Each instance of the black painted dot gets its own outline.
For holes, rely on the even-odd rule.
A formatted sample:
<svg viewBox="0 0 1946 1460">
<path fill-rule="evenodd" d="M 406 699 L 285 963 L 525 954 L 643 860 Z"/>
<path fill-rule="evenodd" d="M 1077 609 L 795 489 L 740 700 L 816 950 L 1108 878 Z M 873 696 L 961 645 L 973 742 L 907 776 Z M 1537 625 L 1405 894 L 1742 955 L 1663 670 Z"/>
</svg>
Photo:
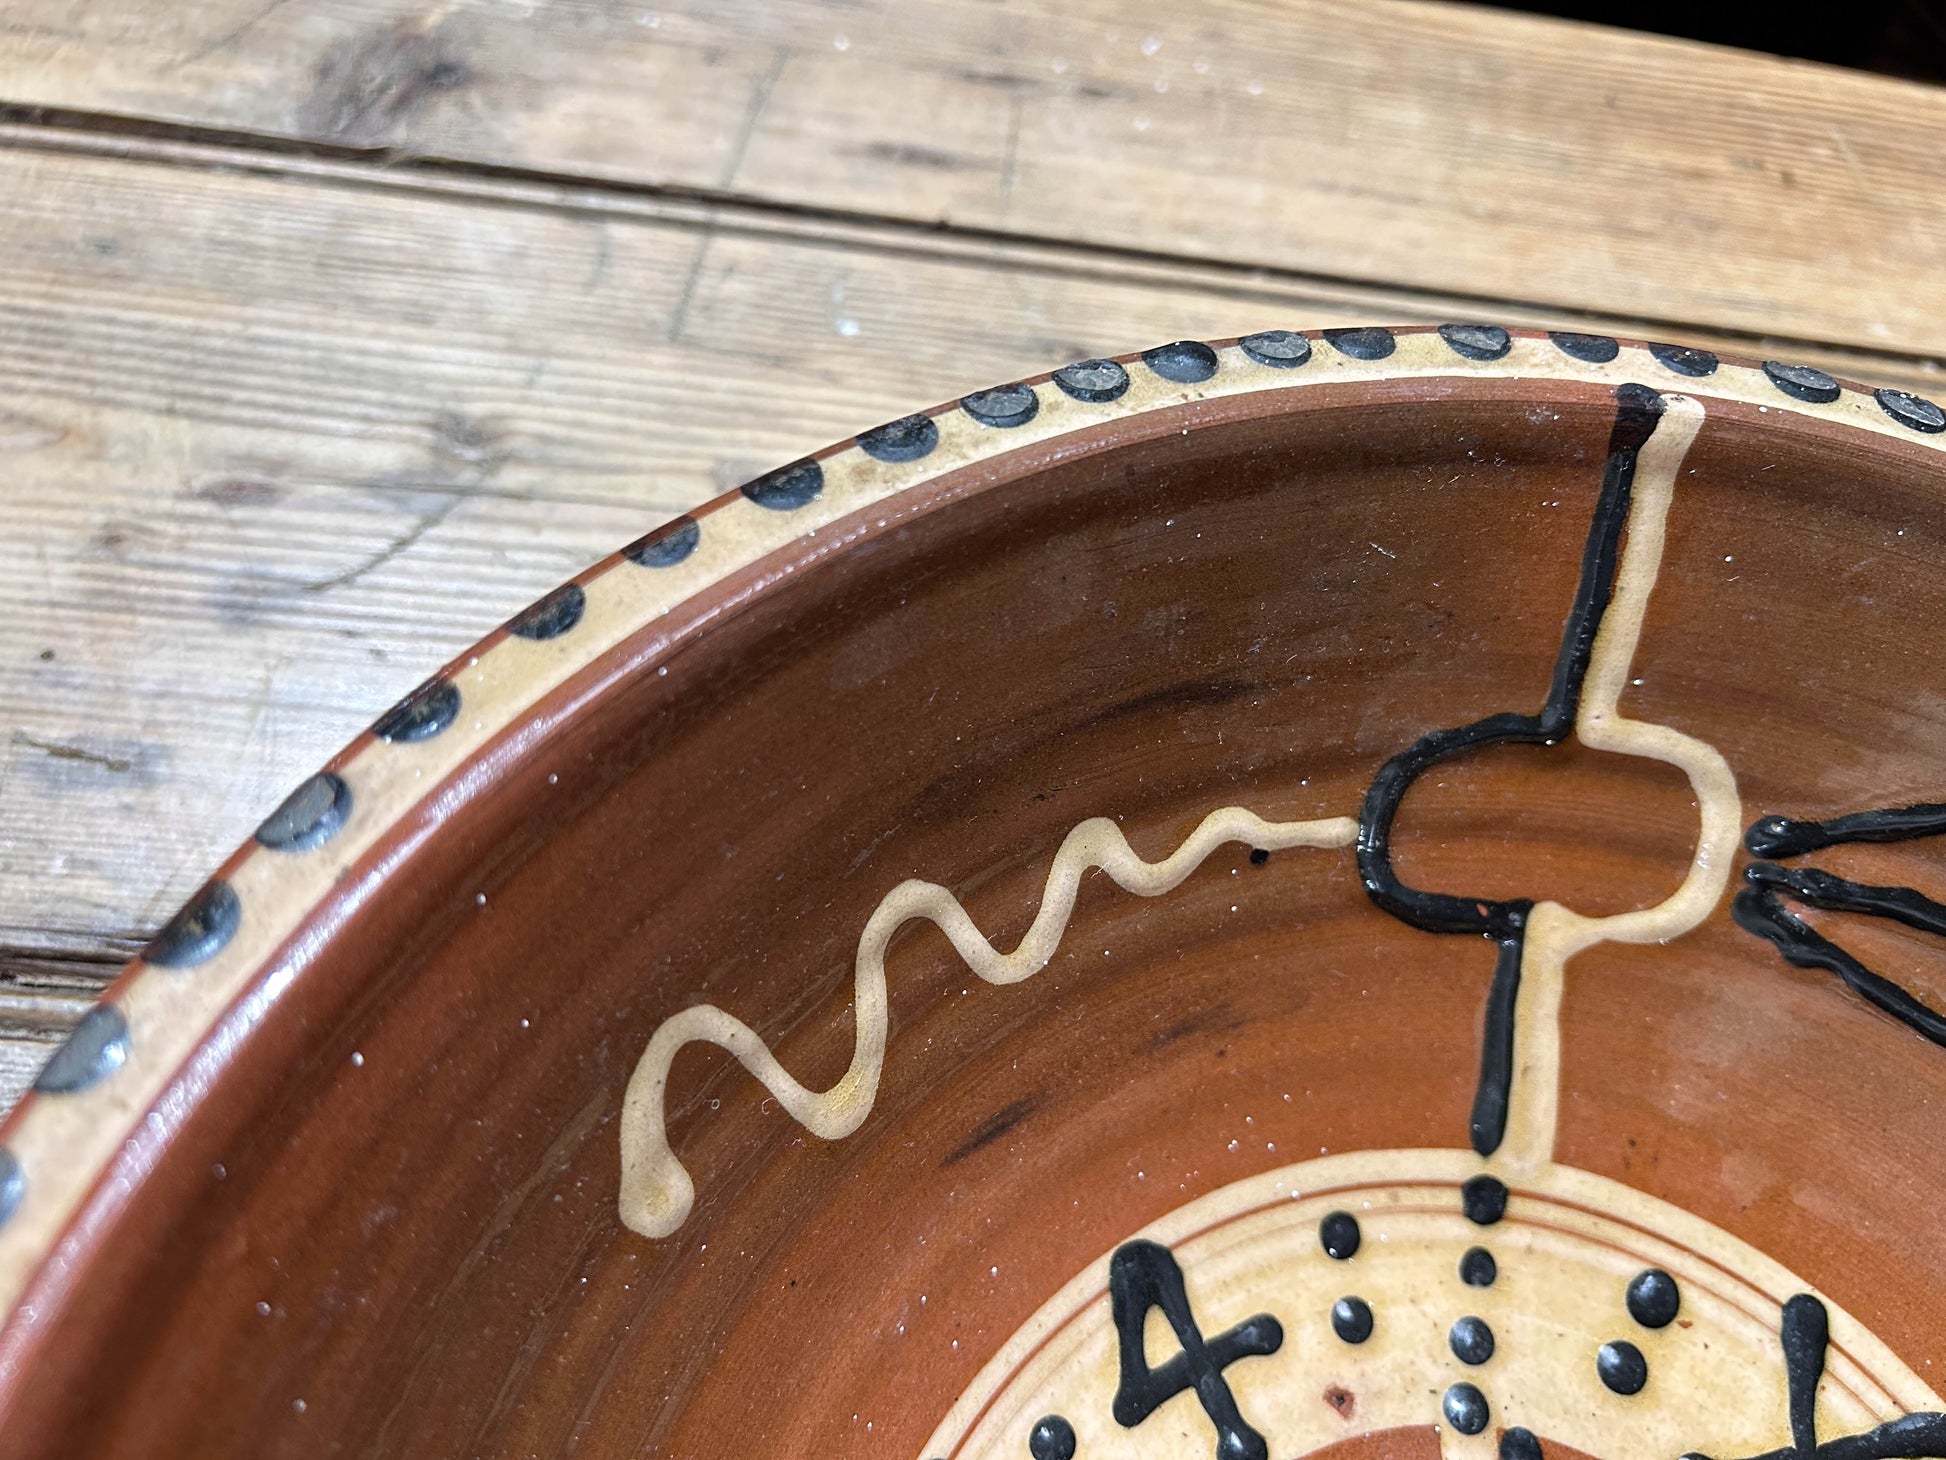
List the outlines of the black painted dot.
<svg viewBox="0 0 1946 1460">
<path fill-rule="evenodd" d="M 509 633 L 521 638 L 538 641 L 553 639 L 570 631 L 580 622 L 585 610 L 586 599 L 584 590 L 577 584 L 568 582 L 523 610 L 507 623 Z"/>
<path fill-rule="evenodd" d="M 1504 1431 L 1499 1440 L 1498 1453 L 1501 1460 L 1543 1460 L 1543 1451 L 1539 1440 L 1532 1432 L 1523 1427 L 1515 1426 Z"/>
<path fill-rule="evenodd" d="M 1269 861 L 1271 853 L 1266 849 L 1262 848 L 1253 848 L 1248 857 L 1252 865 L 1261 867 Z"/>
<path fill-rule="evenodd" d="M 630 562 L 646 568 L 666 568 L 680 563 L 693 553 L 700 541 L 700 524 L 692 517 L 685 514 L 677 517 L 622 549 L 622 555 Z"/>
<path fill-rule="evenodd" d="M 1618 358 L 1619 344 L 1613 337 L 1569 332 L 1551 332 L 1550 338 L 1557 348 L 1570 357 L 1588 363 L 1606 363 Z"/>
<path fill-rule="evenodd" d="M 1439 335 L 1455 352 L 1468 359 L 1482 361 L 1498 360 L 1507 355 L 1511 347 L 1511 337 L 1504 328 L 1491 325 L 1463 324 L 1443 324 L 1438 329 Z"/>
<path fill-rule="evenodd" d="M 867 431 L 856 438 L 857 444 L 868 455 L 881 462 L 900 463 L 922 459 L 936 448 L 939 438 L 937 425 L 929 415 L 921 413 L 907 416 Z"/>
<path fill-rule="evenodd" d="M 1490 1408 L 1484 1395 L 1474 1384 L 1460 1381 L 1449 1387 L 1444 1396 L 1442 1407 L 1447 1420 L 1460 1433 L 1470 1435 L 1482 1433 L 1490 1418 Z"/>
<path fill-rule="evenodd" d="M 821 463 L 808 458 L 787 465 L 744 485 L 741 489 L 743 495 L 757 505 L 776 511 L 795 510 L 818 498 L 823 491 L 824 479 Z"/>
<path fill-rule="evenodd" d="M 1475 1316 L 1465 1316 L 1456 1321 L 1449 1330 L 1449 1345 L 1455 1357 L 1464 1363 L 1475 1366 L 1486 1363 L 1493 1356 L 1495 1341 L 1491 1328 L 1485 1321 Z"/>
<path fill-rule="evenodd" d="M 1717 356 L 1707 350 L 1661 343 L 1652 343 L 1647 347 L 1654 358 L 1672 372 L 1689 377 L 1705 377 L 1715 373 L 1719 363 Z"/>
<path fill-rule="evenodd" d="M 1778 390 L 1788 396 L 1810 403 L 1829 403 L 1837 400 L 1842 392 L 1838 384 L 1831 376 L 1815 368 L 1771 360 L 1763 362 L 1764 372 Z"/>
<path fill-rule="evenodd" d="M 140 956 L 151 965 L 177 969 L 198 966 L 214 956 L 230 941 L 241 919 L 241 903 L 233 888 L 225 881 L 212 880 L 199 889 L 145 946 Z"/>
<path fill-rule="evenodd" d="M 1475 1246 L 1467 1250 L 1463 1255 L 1459 1265 L 1459 1274 L 1463 1282 L 1470 1286 L 1479 1287 L 1490 1287 L 1497 1279 L 1497 1264 L 1491 1252 L 1482 1247 Z"/>
<path fill-rule="evenodd" d="M 47 1062 L 33 1084 L 36 1091 L 51 1094 L 71 1093 L 86 1089 L 120 1068 L 127 1058 L 130 1040 L 126 1019 L 115 1005 L 97 1004 L 86 1013 Z"/>
<path fill-rule="evenodd" d="M 1021 426 L 1035 418 L 1039 408 L 1038 396 L 1031 387 L 1017 382 L 973 393 L 963 398 L 961 404 L 963 410 L 981 424 L 998 428 L 1011 428 Z"/>
<path fill-rule="evenodd" d="M 1071 1460 L 1076 1451 L 1076 1435 L 1070 1422 L 1060 1415 L 1052 1414 L 1039 1419 L 1030 1433 L 1028 1447 L 1032 1460 Z"/>
<path fill-rule="evenodd" d="M 1484 1174 L 1470 1179 L 1462 1188 L 1463 1209 L 1468 1219 L 1479 1225 L 1491 1225 L 1500 1221 L 1505 1212 L 1508 1196 L 1507 1187 L 1496 1178 Z"/>
<path fill-rule="evenodd" d="M 257 828 L 253 837 L 260 845 L 273 850 L 292 852 L 305 851 L 321 845 L 337 832 L 349 815 L 352 799 L 350 788 L 340 776 L 328 771 L 316 774 L 297 787 Z"/>
<path fill-rule="evenodd" d="M 1874 392 L 1875 399 L 1886 413 L 1901 424 L 1911 429 L 1929 434 L 1936 434 L 1946 430 L 1946 411 L 1931 401 L 1904 391 L 1882 388 Z"/>
<path fill-rule="evenodd" d="M 1361 1246 L 1362 1234 L 1356 1218 L 1347 1212 L 1336 1211 L 1323 1218 L 1319 1226 L 1320 1243 L 1328 1255 L 1337 1260 L 1347 1260 L 1354 1256 Z"/>
<path fill-rule="evenodd" d="M 1632 1318 L 1641 1325 L 1654 1329 L 1664 1328 L 1677 1317 L 1680 1307 L 1680 1291 L 1676 1280 L 1665 1271 L 1653 1268 L 1644 1271 L 1631 1280 L 1626 1291 L 1626 1306 Z"/>
<path fill-rule="evenodd" d="M 25 1193 L 25 1177 L 17 1158 L 8 1149 L 0 1148 L 0 1225 L 4 1225 L 17 1209 Z"/>
<path fill-rule="evenodd" d="M 1102 403 L 1115 400 L 1125 393 L 1129 385 L 1129 377 L 1124 367 L 1115 361 L 1104 359 L 1089 359 L 1067 365 L 1053 372 L 1052 378 L 1057 387 L 1073 399 L 1091 403 Z"/>
<path fill-rule="evenodd" d="M 1218 359 L 1213 349 L 1206 344 L 1196 341 L 1177 341 L 1144 351 L 1142 357 L 1144 364 L 1161 378 L 1178 383 L 1197 383 L 1211 378 L 1218 370 Z"/>
<path fill-rule="evenodd" d="M 1368 1302 L 1356 1296 L 1347 1296 L 1340 1299 L 1333 1305 L 1330 1316 L 1333 1330 L 1341 1340 L 1351 1344 L 1363 1344 L 1370 1336 L 1374 1327 L 1374 1317 Z"/>
<path fill-rule="evenodd" d="M 457 716 L 460 704 L 460 694 L 456 686 L 442 678 L 435 678 L 420 686 L 382 715 L 372 726 L 374 736 L 391 743 L 411 743 L 430 739 L 445 730 Z"/>
<path fill-rule="evenodd" d="M 1364 327 L 1355 328 L 1327 329 L 1323 331 L 1324 338 L 1339 352 L 1351 358 L 1370 361 L 1383 359 L 1392 355 L 1397 345 L 1391 331 L 1383 328 Z"/>
<path fill-rule="evenodd" d="M 1603 1345 L 1597 1354 L 1596 1367 L 1601 1381 L 1610 1390 L 1620 1395 L 1633 1395 L 1641 1391 L 1648 1381 L 1648 1368 L 1646 1360 L 1638 1347 L 1625 1340 L 1616 1340 Z"/>
<path fill-rule="evenodd" d="M 1237 342 L 1246 355 L 1255 362 L 1273 368 L 1285 369 L 1300 367 L 1311 359 L 1312 347 L 1308 337 L 1296 332 L 1283 330 L 1273 330 L 1256 333 L 1242 338 Z"/>
</svg>

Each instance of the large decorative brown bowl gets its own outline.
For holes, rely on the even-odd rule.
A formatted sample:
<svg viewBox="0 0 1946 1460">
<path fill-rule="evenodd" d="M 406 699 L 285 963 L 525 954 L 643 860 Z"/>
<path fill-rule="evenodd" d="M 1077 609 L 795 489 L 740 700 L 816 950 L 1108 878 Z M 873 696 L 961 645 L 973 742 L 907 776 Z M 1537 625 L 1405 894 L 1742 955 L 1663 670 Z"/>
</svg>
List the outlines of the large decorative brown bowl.
<svg viewBox="0 0 1946 1460">
<path fill-rule="evenodd" d="M 1946 910 L 1934 903 L 1946 793 L 1946 414 L 1922 398 L 1688 349 L 1456 326 L 1263 334 L 1072 366 L 873 430 L 671 523 L 544 599 L 417 691 L 290 797 L 116 983 L 0 1132 L 0 1448 L 9 1457 L 987 1457 L 1602 1456 L 1946 1457 Z"/>
</svg>

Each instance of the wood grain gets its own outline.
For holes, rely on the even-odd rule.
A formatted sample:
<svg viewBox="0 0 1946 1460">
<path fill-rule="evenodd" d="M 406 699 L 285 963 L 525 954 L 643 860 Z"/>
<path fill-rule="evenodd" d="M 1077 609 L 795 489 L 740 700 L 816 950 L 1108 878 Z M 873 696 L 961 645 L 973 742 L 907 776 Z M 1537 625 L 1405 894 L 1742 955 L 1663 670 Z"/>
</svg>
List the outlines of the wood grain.
<svg viewBox="0 0 1946 1460">
<path fill-rule="evenodd" d="M 1946 94 L 1939 89 L 1694 44 L 1453 5 L 1384 0 L 1222 0 L 1190 8 L 1124 0 L 832 4 L 825 0 L 591 0 L 538 6 L 467 0 L 428 9 L 405 0 L 346 0 L 331 7 L 225 0 L 189 7 L 13 0 L 0 53 L 0 95 L 23 103 L 474 163 L 1303 272 L 1327 277 L 1933 356 L 1946 351 L 1946 279 L 1933 264 L 1946 248 Z"/>
</svg>

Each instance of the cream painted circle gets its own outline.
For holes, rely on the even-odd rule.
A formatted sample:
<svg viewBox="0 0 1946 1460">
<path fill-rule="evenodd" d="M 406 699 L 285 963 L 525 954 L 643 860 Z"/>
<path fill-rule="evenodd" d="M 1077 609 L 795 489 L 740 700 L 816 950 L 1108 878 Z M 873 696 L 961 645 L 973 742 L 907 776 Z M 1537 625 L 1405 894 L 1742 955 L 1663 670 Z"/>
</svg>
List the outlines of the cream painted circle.
<svg viewBox="0 0 1946 1460">
<path fill-rule="evenodd" d="M 1435 1428 L 1446 1456 L 1492 1457 L 1503 1429 L 1520 1425 L 1544 1441 L 1600 1457 L 1752 1456 L 1791 1445 L 1786 1372 L 1779 1336 L 1784 1302 L 1816 1288 L 1731 1235 L 1654 1197 L 1586 1172 L 1549 1163 L 1511 1183 L 1505 1217 L 1484 1227 L 1462 1214 L 1461 1185 L 1483 1169 L 1470 1152 L 1420 1150 L 1352 1153 L 1312 1160 L 1233 1184 L 1181 1208 L 1137 1235 L 1170 1248 L 1206 1340 L 1261 1312 L 1279 1320 L 1284 1338 L 1274 1353 L 1237 1359 L 1223 1370 L 1240 1412 L 1278 1458 L 1303 1455 L 1349 1438 L 1402 1428 Z M 1110 1254 L 1104 1254 L 1051 1298 L 998 1352 L 936 1430 L 923 1455 L 944 1460 L 1021 1460 L 1036 1422 L 1058 1414 L 1074 1427 L 1076 1460 L 1208 1460 L 1217 1433 L 1190 1391 L 1166 1400 L 1144 1422 L 1125 1428 L 1110 1414 L 1120 1366 L 1108 1288 Z M 1942 1407 L 1930 1389 L 1861 1324 L 1825 1298 L 1831 1333 L 1816 1409 L 1820 1438 L 1859 1433 L 1905 1414 Z M 1682 1298 L 1676 1322 L 1654 1330 L 1633 1320 L 1624 1299 L 1630 1279 L 1651 1266 L 1675 1276 Z M 1597 1374 L 1596 1353 L 1614 1339 L 1633 1343 L 1647 1359 L 1648 1383 L 1631 1397 L 1609 1391 Z M 1441 1397 L 1454 1382 L 1475 1384 L 1492 1410 L 1482 1433 L 1463 1436 L 1444 1421 Z M 1466 1316 L 1483 1318 L 1496 1339 L 1492 1358 L 1473 1367 L 1448 1346 L 1452 1324 Z M 1329 1317 L 1334 1302 L 1352 1294 L 1368 1302 L 1375 1320 L 1369 1339 L 1353 1345 L 1336 1336 Z M 1363 1239 L 1350 1259 L 1333 1259 L 1320 1243 L 1320 1221 L 1339 1210 L 1356 1216 Z M 1146 1314 L 1147 1362 L 1159 1367 L 1181 1347 L 1157 1308 Z M 1468 1286 L 1458 1274 L 1462 1255 L 1477 1244 L 1495 1255 L 1498 1276 L 1489 1287 Z"/>
</svg>

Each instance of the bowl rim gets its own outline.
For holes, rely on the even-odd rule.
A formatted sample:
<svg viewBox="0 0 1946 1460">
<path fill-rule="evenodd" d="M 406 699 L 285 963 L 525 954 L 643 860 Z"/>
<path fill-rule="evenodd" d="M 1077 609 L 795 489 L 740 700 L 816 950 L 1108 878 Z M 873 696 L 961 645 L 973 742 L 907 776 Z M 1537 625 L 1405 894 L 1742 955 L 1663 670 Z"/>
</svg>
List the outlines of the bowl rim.
<svg viewBox="0 0 1946 1460">
<path fill-rule="evenodd" d="M 502 772 L 614 679 L 567 693 L 599 663 L 628 648 L 627 673 L 644 673 L 696 630 L 867 534 L 931 510 L 950 498 L 918 490 L 968 473 L 1003 480 L 1009 461 L 1031 451 L 1054 460 L 1110 427 L 1205 402 L 1266 395 L 1259 408 L 1300 410 L 1331 397 L 1318 386 L 1393 384 L 1399 405 L 1436 403 L 1443 382 L 1493 380 L 1603 388 L 1637 380 L 1663 391 L 1757 408 L 1795 426 L 1811 420 L 1946 452 L 1946 413 L 1904 390 L 1875 390 L 1801 366 L 1580 333 L 1454 324 L 1267 332 L 1214 342 L 1181 341 L 1105 360 L 1086 361 L 952 400 L 826 447 L 684 513 L 575 576 L 478 641 L 373 722 L 287 798 L 112 982 L 0 1127 L 0 1400 L 16 1381 L 33 1333 L 86 1261 L 95 1235 L 124 1204 L 227 1059 L 317 951 L 358 911 L 359 890 L 394 872 L 451 809 L 496 784 Z"/>
</svg>

